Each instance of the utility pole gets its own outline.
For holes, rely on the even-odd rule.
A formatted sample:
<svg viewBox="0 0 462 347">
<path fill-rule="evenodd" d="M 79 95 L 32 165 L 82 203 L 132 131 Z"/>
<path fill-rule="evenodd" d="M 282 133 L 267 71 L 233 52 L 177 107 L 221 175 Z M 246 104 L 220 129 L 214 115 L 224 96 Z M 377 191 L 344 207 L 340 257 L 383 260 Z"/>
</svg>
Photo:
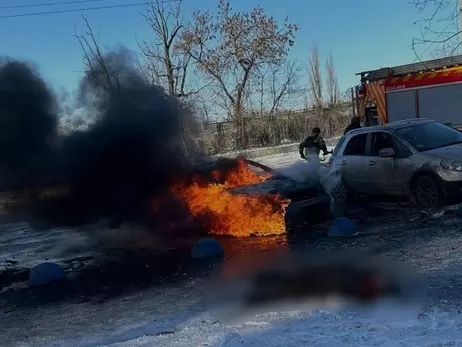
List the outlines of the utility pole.
<svg viewBox="0 0 462 347">
<path fill-rule="evenodd" d="M 356 112 L 354 111 L 356 111 L 355 102 L 355 88 L 353 87 L 351 87 L 351 98 L 352 106 L 353 116 L 356 116 Z M 461 1 L 462 1 L 462 0 L 459 0 Z"/>
</svg>

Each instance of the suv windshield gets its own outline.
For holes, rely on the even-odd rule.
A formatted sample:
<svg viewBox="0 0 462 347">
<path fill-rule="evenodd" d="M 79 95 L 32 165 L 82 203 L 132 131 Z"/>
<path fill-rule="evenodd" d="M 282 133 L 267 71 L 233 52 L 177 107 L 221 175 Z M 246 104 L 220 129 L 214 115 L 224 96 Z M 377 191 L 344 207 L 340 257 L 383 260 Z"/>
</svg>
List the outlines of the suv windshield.
<svg viewBox="0 0 462 347">
<path fill-rule="evenodd" d="M 417 151 L 424 151 L 447 146 L 458 143 L 462 143 L 462 133 L 449 126 L 436 122 L 430 122 L 428 123 L 418 124 L 409 126 L 396 130 L 396 134 L 405 140 L 414 147 Z"/>
</svg>

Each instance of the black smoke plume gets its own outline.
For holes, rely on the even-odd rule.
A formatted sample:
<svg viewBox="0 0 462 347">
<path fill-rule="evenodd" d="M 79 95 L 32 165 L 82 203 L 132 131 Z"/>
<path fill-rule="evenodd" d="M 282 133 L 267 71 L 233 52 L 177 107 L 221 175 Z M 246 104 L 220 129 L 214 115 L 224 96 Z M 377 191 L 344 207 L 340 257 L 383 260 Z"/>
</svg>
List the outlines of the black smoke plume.
<svg viewBox="0 0 462 347">
<path fill-rule="evenodd" d="M 56 140 L 58 120 L 58 106 L 53 94 L 46 84 L 32 67 L 26 63 L 5 59 L 0 64 L 0 189 L 18 189 L 43 183 L 47 175 L 46 168 L 50 163 L 51 153 Z"/>
<path fill-rule="evenodd" d="M 174 176 L 189 171 L 189 160 L 184 149 L 181 129 L 186 113 L 178 100 L 167 95 L 162 88 L 148 84 L 135 67 L 130 53 L 123 48 L 94 61 L 80 85 L 79 98 L 91 123 L 86 130 L 75 131 L 69 135 L 56 137 L 57 149 L 48 151 L 48 167 L 47 177 L 53 181 L 53 186 L 62 187 L 53 194 L 44 195 L 42 191 L 32 199 L 28 195 L 27 208 L 28 218 L 34 221 L 36 226 L 48 227 L 55 226 L 77 226 L 95 222 L 103 218 L 109 218 L 117 225 L 122 221 L 139 222 L 152 222 L 151 203 L 153 197 L 164 193 Z M 20 63 L 12 63 L 13 68 L 9 68 L 9 74 L 4 77 L 5 73 L 0 74 L 0 87 L 12 80 L 9 99 L 18 100 L 6 109 L 10 113 L 25 113 L 23 117 L 17 120 L 18 136 L 22 136 L 27 130 L 34 148 L 37 143 L 55 135 L 57 118 L 52 112 L 53 96 L 44 89 L 45 83 L 35 74 Z M 27 153 L 19 137 L 15 137 L 12 147 Z M 31 105 L 23 111 L 22 105 Z M 37 126 L 38 121 L 45 122 Z M 30 124 L 32 118 L 35 124 Z"/>
</svg>

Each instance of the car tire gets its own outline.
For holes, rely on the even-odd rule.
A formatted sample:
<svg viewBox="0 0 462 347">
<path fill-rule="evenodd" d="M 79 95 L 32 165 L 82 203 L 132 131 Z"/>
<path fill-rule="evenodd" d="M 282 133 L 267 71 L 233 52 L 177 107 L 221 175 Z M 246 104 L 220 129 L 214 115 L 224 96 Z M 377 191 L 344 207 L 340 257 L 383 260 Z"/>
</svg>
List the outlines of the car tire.
<svg viewBox="0 0 462 347">
<path fill-rule="evenodd" d="M 419 206 L 424 208 L 439 207 L 442 203 L 442 194 L 440 186 L 437 180 L 429 176 L 421 176 L 413 183 L 412 188 L 412 196 L 415 203 Z"/>
<path fill-rule="evenodd" d="M 351 195 L 349 191 L 348 187 L 346 183 L 342 178 L 339 182 L 330 193 L 331 197 L 333 198 L 336 203 L 343 204 L 347 203 L 350 198 Z"/>
</svg>

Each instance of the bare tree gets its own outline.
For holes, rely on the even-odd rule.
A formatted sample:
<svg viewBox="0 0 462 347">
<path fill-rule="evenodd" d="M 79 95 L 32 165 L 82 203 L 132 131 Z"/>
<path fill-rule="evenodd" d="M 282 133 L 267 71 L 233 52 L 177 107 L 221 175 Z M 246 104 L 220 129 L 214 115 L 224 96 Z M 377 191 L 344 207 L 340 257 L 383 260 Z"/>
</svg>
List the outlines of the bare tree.
<svg viewBox="0 0 462 347">
<path fill-rule="evenodd" d="M 237 127 L 237 147 L 244 147 L 248 141 L 245 126 L 243 114 L 248 84 L 252 74 L 264 65 L 279 65 L 284 62 L 288 51 L 292 45 L 298 26 L 291 23 L 287 19 L 281 24 L 273 18 L 266 15 L 261 7 L 257 6 L 250 12 L 233 12 L 228 0 L 219 0 L 217 14 L 213 15 L 209 12 L 194 11 L 193 20 L 182 33 L 178 48 L 194 61 L 198 69 L 206 79 L 212 81 L 223 93 L 232 112 L 231 116 Z"/>
<path fill-rule="evenodd" d="M 196 94 L 199 90 L 191 90 L 191 86 L 187 85 L 188 75 L 188 70 L 190 65 L 191 57 L 179 50 L 175 50 L 175 45 L 180 38 L 184 27 L 184 21 L 181 12 L 182 1 L 181 0 L 172 5 L 157 1 L 150 1 L 146 10 L 141 14 L 143 19 L 150 27 L 154 36 L 154 42 L 143 41 L 138 44 L 145 59 L 145 69 L 150 77 L 152 82 L 156 84 L 164 85 L 171 96 L 184 97 Z"/>
<path fill-rule="evenodd" d="M 297 62 L 288 60 L 282 65 L 273 65 L 269 66 L 264 80 L 264 86 L 268 86 L 261 90 L 265 100 L 265 104 L 268 108 L 268 115 L 276 115 L 281 109 L 286 111 L 288 107 L 287 103 L 295 98 L 297 103 L 302 89 L 300 81 L 303 74 L 303 66 Z"/>
<path fill-rule="evenodd" d="M 264 103 L 268 106 L 269 125 L 268 123 L 269 133 L 269 143 L 278 144 L 282 139 L 282 133 L 278 123 L 277 117 L 280 111 L 282 110 L 286 111 L 289 102 L 299 98 L 301 89 L 300 82 L 303 72 L 303 66 L 297 62 L 293 61 L 286 61 L 284 65 L 273 65 L 269 66 L 267 76 L 265 83 L 268 87 L 262 89 L 262 94 L 266 95 L 268 96 Z M 265 99 L 263 95 L 262 95 L 261 99 Z"/>
<path fill-rule="evenodd" d="M 86 30 L 83 35 L 78 34 L 76 29 L 74 35 L 77 39 L 81 47 L 84 54 L 84 66 L 87 77 L 92 78 L 93 85 L 103 90 L 116 90 L 119 86 L 119 82 L 116 73 L 110 69 L 105 60 L 104 55 L 98 43 L 92 28 L 87 18 L 83 15 L 82 16 L 86 26 Z M 97 71 L 101 73 L 94 73 Z"/>
<path fill-rule="evenodd" d="M 422 61 L 424 55 L 429 54 L 434 57 L 448 57 L 460 53 L 460 49 L 462 44 L 461 29 L 461 8 L 459 0 L 407 0 L 412 5 L 419 11 L 420 19 L 414 23 L 420 26 L 420 36 L 412 39 L 412 47 L 417 61 Z"/>
<path fill-rule="evenodd" d="M 183 19 L 181 13 L 181 9 L 182 1 L 180 0 L 173 5 L 158 1 L 151 1 L 147 3 L 147 9 L 140 13 L 142 17 L 151 29 L 154 39 L 152 42 L 144 41 L 137 43 L 144 58 L 144 66 L 141 62 L 141 68 L 149 78 L 151 83 L 164 86 L 170 96 L 179 97 L 187 97 L 197 92 L 187 91 L 186 81 L 187 81 L 190 57 L 174 50 L 175 44 L 180 37 L 181 31 L 184 27 Z M 180 125 L 180 129 L 185 145 L 187 142 L 187 130 L 188 124 L 184 123 L 184 119 Z M 183 105 L 185 113 L 192 115 L 194 107 L 192 103 L 184 100 Z"/>
<path fill-rule="evenodd" d="M 332 53 L 331 52 L 326 60 L 326 68 L 327 76 L 326 81 L 327 93 L 328 101 L 330 105 L 335 105 L 339 103 L 340 99 L 340 92 L 338 84 L 338 80 L 336 74 L 334 66 Z"/>
<path fill-rule="evenodd" d="M 86 16 L 82 15 L 86 30 L 82 34 L 78 33 L 76 28 L 74 28 L 74 36 L 78 41 L 82 49 L 84 56 L 84 70 L 85 78 L 91 85 L 94 90 L 101 95 L 108 92 L 116 92 L 120 86 L 117 72 L 110 68 L 106 61 L 104 54 L 96 38 L 96 36 Z M 95 121 L 95 118 L 89 118 L 92 113 L 82 112 L 82 108 L 73 106 L 72 113 L 68 110 L 62 114 L 61 121 L 61 133 L 68 133 L 72 130 L 85 128 Z M 84 94 L 85 87 L 82 83 L 82 89 L 78 92 L 82 93 L 75 99 L 86 98 Z M 69 100 L 66 101 L 69 105 Z"/>
<path fill-rule="evenodd" d="M 320 68 L 320 64 L 318 46 L 314 43 L 310 52 L 308 66 L 308 82 L 309 94 L 311 101 L 313 107 L 320 108 L 323 106 L 323 86 Z"/>
</svg>

